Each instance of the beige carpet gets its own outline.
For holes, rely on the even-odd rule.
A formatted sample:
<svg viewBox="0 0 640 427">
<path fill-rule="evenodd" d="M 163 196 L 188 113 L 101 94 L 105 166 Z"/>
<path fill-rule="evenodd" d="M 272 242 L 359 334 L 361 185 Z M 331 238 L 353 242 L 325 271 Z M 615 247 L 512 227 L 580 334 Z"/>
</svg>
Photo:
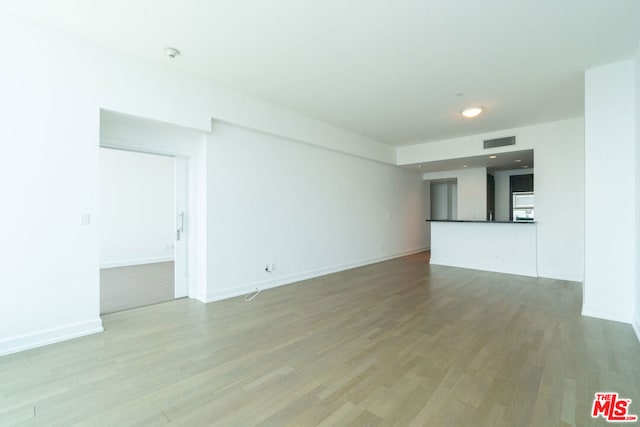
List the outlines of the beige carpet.
<svg viewBox="0 0 640 427">
<path fill-rule="evenodd" d="M 100 314 L 110 313 L 172 300 L 174 299 L 174 262 L 162 262 L 132 266 L 101 269 L 100 274 Z"/>
</svg>

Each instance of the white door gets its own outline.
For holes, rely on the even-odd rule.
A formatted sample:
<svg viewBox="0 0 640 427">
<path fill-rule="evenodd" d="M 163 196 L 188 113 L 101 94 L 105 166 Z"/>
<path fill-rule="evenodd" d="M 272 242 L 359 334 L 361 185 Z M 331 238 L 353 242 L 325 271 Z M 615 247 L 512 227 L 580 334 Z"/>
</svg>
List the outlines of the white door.
<svg viewBox="0 0 640 427">
<path fill-rule="evenodd" d="M 176 218 L 174 251 L 175 265 L 175 298 L 187 297 L 189 288 L 188 281 L 188 270 L 187 265 L 188 255 L 187 232 L 189 229 L 189 216 L 187 210 L 187 200 L 188 172 L 187 167 L 188 163 L 187 158 L 181 157 L 175 157 L 175 218 Z"/>
</svg>

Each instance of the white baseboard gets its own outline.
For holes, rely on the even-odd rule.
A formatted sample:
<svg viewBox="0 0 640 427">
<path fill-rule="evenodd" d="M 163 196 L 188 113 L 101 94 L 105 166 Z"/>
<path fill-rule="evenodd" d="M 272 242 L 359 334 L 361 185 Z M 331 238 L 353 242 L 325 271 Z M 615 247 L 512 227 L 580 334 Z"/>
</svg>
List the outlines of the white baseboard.
<svg viewBox="0 0 640 427">
<path fill-rule="evenodd" d="M 207 295 L 204 293 L 200 293 L 200 292 L 198 293 L 189 295 L 189 298 L 194 299 L 203 303 L 207 303 Z"/>
<path fill-rule="evenodd" d="M 564 272 L 550 271 L 539 271 L 539 278 L 545 278 L 557 280 L 576 282 L 583 283 L 584 281 L 584 274 L 576 274 Z"/>
<path fill-rule="evenodd" d="M 105 262 L 100 264 L 100 268 L 102 269 L 129 266 L 147 264 L 165 262 L 174 261 L 174 255 L 169 255 L 169 256 L 141 258 L 111 261 Z"/>
<path fill-rule="evenodd" d="M 101 332 L 103 331 L 102 322 L 100 318 L 98 319 L 75 323 L 39 331 L 8 338 L 0 341 L 0 356 L 18 352 L 59 342 L 83 336 Z"/>
<path fill-rule="evenodd" d="M 532 267 L 528 269 L 504 269 L 497 267 L 488 267 L 485 265 L 473 265 L 465 263 L 464 265 L 456 261 L 442 258 L 433 257 L 429 260 L 431 265 L 437 265 L 460 268 L 500 273 L 518 275 L 530 277 L 537 277 L 535 267 Z"/>
<path fill-rule="evenodd" d="M 411 250 L 384 256 L 371 258 L 310 271 L 244 284 L 228 288 L 217 290 L 213 292 L 208 292 L 204 301 L 200 298 L 197 299 L 206 303 L 236 297 L 241 295 L 245 295 L 257 289 L 263 290 L 278 287 L 313 278 L 358 267 L 401 257 L 425 251 L 427 248 L 419 248 Z"/>
<path fill-rule="evenodd" d="M 478 265 L 471 265 L 467 264 L 463 265 L 447 259 L 440 259 L 436 257 L 432 257 L 430 263 L 430 264 L 447 266 L 459 268 L 464 268 L 508 274 L 521 275 L 531 277 L 535 277 L 546 278 L 556 280 L 568 281 L 582 283 L 584 278 L 581 275 L 547 271 L 536 273 L 533 267 L 530 269 L 525 269 L 519 270 L 495 268 L 489 270 L 486 266 Z"/>
<path fill-rule="evenodd" d="M 632 325 L 637 338 L 640 343 L 640 313 L 636 312 L 634 316 L 633 317 Z"/>
<path fill-rule="evenodd" d="M 590 317 L 619 322 L 623 323 L 632 324 L 632 315 L 623 311 L 606 309 L 606 308 L 592 306 L 588 306 L 584 305 L 582 309 L 582 315 L 585 316 Z"/>
</svg>

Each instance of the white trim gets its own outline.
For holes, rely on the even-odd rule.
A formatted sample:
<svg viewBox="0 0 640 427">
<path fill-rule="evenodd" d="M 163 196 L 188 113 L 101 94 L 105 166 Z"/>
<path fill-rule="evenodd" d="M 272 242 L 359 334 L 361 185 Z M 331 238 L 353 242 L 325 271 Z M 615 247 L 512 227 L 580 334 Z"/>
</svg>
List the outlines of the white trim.
<svg viewBox="0 0 640 427">
<path fill-rule="evenodd" d="M 584 305 L 582 309 L 582 315 L 584 316 L 597 318 L 605 320 L 615 321 L 630 324 L 632 323 L 632 317 L 630 313 L 626 313 L 622 311 L 613 310 L 605 309 L 598 307 L 592 306 L 588 306 Z"/>
<path fill-rule="evenodd" d="M 197 293 L 195 294 L 191 295 L 190 293 L 189 298 L 194 299 L 198 301 L 203 303 L 207 303 L 207 295 L 204 293 Z"/>
<path fill-rule="evenodd" d="M 346 270 L 397 258 L 426 251 L 425 247 L 419 248 L 390 255 L 371 258 L 349 263 L 333 266 L 296 274 L 239 285 L 229 288 L 222 289 L 207 293 L 203 300 L 201 295 L 196 296 L 197 299 L 206 303 L 227 299 L 247 294 L 258 289 L 263 290 L 278 287 L 313 278 Z"/>
<path fill-rule="evenodd" d="M 0 356 L 18 352 L 55 343 L 96 333 L 103 332 L 102 322 L 100 318 L 92 320 L 65 325 L 60 327 L 43 330 L 4 339 L 0 341 Z"/>
<path fill-rule="evenodd" d="M 637 312 L 633 317 L 632 322 L 632 326 L 638 340 L 640 343 L 640 316 Z"/>
<path fill-rule="evenodd" d="M 170 256 L 154 257 L 142 258 L 122 260 L 110 261 L 99 264 L 101 269 L 120 267 L 137 265 L 157 263 L 174 261 L 174 255 L 168 255 Z"/>
<path fill-rule="evenodd" d="M 168 144 L 155 146 L 151 147 L 145 144 L 140 144 L 135 137 L 129 138 L 118 138 L 101 135 L 100 138 L 100 147 L 105 148 L 116 149 L 133 152 L 137 152 L 145 154 L 152 154 L 173 157 L 177 156 L 189 158 L 196 156 L 196 150 L 191 148 L 187 145 Z M 202 131 L 202 135 L 208 132 Z M 111 111 L 107 110 L 101 109 L 101 111 Z M 130 116 L 133 117 L 141 118 L 137 116 Z M 147 121 L 152 119 L 143 119 Z M 126 113 L 118 113 L 127 115 Z"/>
<path fill-rule="evenodd" d="M 174 277 L 174 298 L 188 297 L 189 291 L 189 283 L 188 279 L 189 261 L 188 255 L 189 237 L 194 238 L 186 232 L 189 227 L 188 220 L 192 215 L 189 208 L 189 202 L 188 198 L 189 188 L 189 174 L 188 165 L 189 161 L 187 157 L 175 156 L 174 161 L 174 216 L 176 233 L 174 233 L 173 256 L 175 260 Z"/>
<path fill-rule="evenodd" d="M 539 272 L 538 277 L 543 278 L 566 281 L 577 282 L 583 284 L 584 280 L 584 276 L 581 274 L 574 274 L 566 272 L 548 271 Z"/>
<path fill-rule="evenodd" d="M 432 256 L 430 260 L 430 265 L 438 265 L 459 268 L 493 272 L 499 273 L 525 276 L 530 277 L 537 277 L 535 269 L 533 265 L 528 269 L 505 269 L 497 267 L 489 269 L 485 265 L 464 263 L 464 265 L 456 261 L 452 260 L 434 257 Z"/>
<path fill-rule="evenodd" d="M 204 302 L 207 283 L 207 205 L 206 200 L 207 178 L 206 174 L 207 168 L 206 154 L 208 142 L 207 136 L 211 130 L 211 118 L 207 130 L 199 130 L 179 125 L 174 126 L 187 130 L 190 135 L 186 137 L 189 141 L 174 138 L 158 141 L 156 137 L 151 141 L 146 133 L 147 127 L 143 126 L 145 132 L 132 134 L 128 132 L 124 138 L 105 135 L 101 132 L 100 139 L 100 147 L 126 150 L 150 154 L 156 154 L 187 158 L 187 212 L 191 212 L 190 226 L 186 227 L 187 251 L 187 262 L 189 297 L 197 299 Z M 123 115 L 126 123 L 137 129 L 141 124 L 158 121 L 124 112 L 100 108 L 101 113 Z"/>
</svg>

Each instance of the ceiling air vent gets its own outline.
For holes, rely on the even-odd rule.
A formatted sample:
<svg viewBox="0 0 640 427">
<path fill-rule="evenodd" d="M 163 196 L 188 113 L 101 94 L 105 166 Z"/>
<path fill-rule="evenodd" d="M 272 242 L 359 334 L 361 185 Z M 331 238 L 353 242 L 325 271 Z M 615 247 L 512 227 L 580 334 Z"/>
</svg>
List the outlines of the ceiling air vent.
<svg viewBox="0 0 640 427">
<path fill-rule="evenodd" d="M 506 137 L 487 140 L 484 140 L 484 148 L 486 149 L 490 148 L 501 147 L 511 145 L 515 145 L 516 141 L 516 137 L 514 136 L 510 136 L 512 137 Z"/>
</svg>

